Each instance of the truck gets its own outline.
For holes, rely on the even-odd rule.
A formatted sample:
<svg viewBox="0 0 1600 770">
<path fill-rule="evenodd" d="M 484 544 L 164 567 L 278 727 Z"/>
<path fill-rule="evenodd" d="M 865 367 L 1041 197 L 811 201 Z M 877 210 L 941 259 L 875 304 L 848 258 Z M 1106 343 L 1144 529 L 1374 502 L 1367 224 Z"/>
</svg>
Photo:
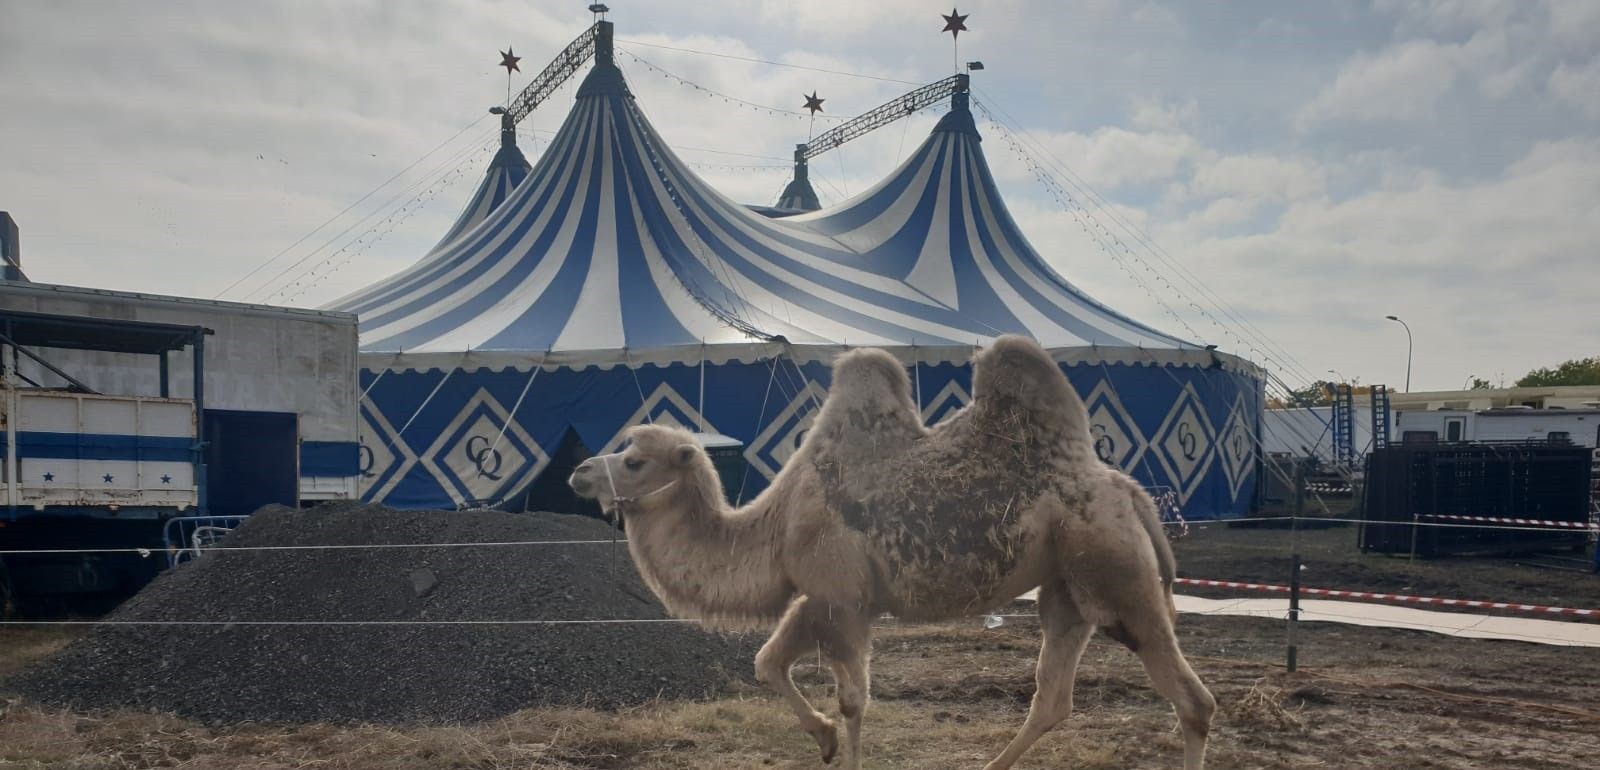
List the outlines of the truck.
<svg viewBox="0 0 1600 770">
<path fill-rule="evenodd" d="M 359 470 L 355 316 L 347 314 L 0 280 L 0 438 L 5 452 L 0 472 L 0 602 L 41 613 L 102 611 L 134 592 L 170 562 L 168 551 L 185 548 L 194 524 L 230 526 L 265 504 L 297 505 L 357 498 Z"/>
</svg>

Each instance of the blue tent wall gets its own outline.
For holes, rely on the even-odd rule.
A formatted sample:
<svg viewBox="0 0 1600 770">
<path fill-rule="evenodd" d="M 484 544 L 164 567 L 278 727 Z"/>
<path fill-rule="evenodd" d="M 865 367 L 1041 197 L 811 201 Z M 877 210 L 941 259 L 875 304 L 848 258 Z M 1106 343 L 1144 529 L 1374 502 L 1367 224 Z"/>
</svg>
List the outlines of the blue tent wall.
<svg viewBox="0 0 1600 770">
<path fill-rule="evenodd" d="M 749 470 L 743 487 L 746 500 L 761 491 L 803 432 L 805 419 L 819 404 L 831 379 L 828 366 L 777 360 L 705 366 L 683 365 L 570 369 L 548 371 L 476 370 L 363 372 L 362 479 L 363 498 L 401 508 L 453 508 L 504 502 L 531 483 L 570 426 L 593 452 L 614 447 L 625 427 L 650 420 L 726 434 L 745 442 Z M 1243 516 L 1252 502 L 1262 387 L 1258 380 L 1219 368 L 1077 364 L 1062 368 L 1090 410 L 1098 453 L 1151 488 L 1174 490 L 1188 519 Z M 969 365 L 919 365 L 910 370 L 926 418 L 932 423 L 964 403 L 971 388 Z M 525 390 L 527 396 L 509 424 L 504 420 Z"/>
</svg>

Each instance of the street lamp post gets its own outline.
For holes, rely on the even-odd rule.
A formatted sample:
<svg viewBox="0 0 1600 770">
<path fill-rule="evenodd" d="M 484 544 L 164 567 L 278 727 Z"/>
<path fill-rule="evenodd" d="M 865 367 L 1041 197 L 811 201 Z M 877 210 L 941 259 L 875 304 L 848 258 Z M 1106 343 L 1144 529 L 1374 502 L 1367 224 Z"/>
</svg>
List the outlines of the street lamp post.
<svg viewBox="0 0 1600 770">
<path fill-rule="evenodd" d="M 1409 392 L 1409 386 L 1411 373 L 1412 351 L 1413 347 L 1412 340 L 1412 333 L 1407 324 L 1401 319 L 1394 315 L 1387 315 L 1386 319 L 1399 323 L 1405 328 L 1408 342 L 1405 392 Z"/>
</svg>

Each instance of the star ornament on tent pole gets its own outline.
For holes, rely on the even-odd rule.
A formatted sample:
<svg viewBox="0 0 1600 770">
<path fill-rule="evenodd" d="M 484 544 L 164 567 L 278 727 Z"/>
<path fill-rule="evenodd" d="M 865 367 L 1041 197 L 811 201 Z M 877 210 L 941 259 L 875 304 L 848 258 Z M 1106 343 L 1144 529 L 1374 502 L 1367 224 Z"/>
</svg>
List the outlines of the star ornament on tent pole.
<svg viewBox="0 0 1600 770">
<path fill-rule="evenodd" d="M 952 33 L 953 57 L 953 69 L 959 72 L 959 59 L 958 48 L 959 32 L 968 30 L 964 23 L 968 16 L 960 14 L 954 6 L 950 15 L 941 15 L 946 22 L 942 32 L 948 32 Z"/>
<path fill-rule="evenodd" d="M 814 89 L 810 96 L 803 95 L 805 102 L 803 109 L 810 110 L 810 121 L 808 125 L 808 143 L 814 135 L 814 124 L 815 116 L 817 112 L 823 111 L 822 104 L 825 100 L 818 97 L 817 93 Z"/>
<path fill-rule="evenodd" d="M 945 22 L 945 26 L 942 32 L 950 32 L 954 38 L 958 38 L 960 31 L 968 31 L 964 23 L 969 15 L 961 15 L 954 6 L 950 15 L 941 15 Z"/>
<path fill-rule="evenodd" d="M 508 47 L 507 51 L 501 52 L 502 60 L 499 65 L 507 69 L 508 78 L 513 71 L 521 72 L 518 63 L 522 57 L 514 56 L 513 49 Z"/>
<path fill-rule="evenodd" d="M 522 57 L 514 56 L 514 47 L 508 46 L 507 51 L 501 52 L 502 60 L 500 65 L 506 69 L 507 73 L 507 97 L 506 102 L 508 109 L 512 99 L 512 91 L 511 76 L 513 71 L 520 72 L 518 63 Z"/>
</svg>

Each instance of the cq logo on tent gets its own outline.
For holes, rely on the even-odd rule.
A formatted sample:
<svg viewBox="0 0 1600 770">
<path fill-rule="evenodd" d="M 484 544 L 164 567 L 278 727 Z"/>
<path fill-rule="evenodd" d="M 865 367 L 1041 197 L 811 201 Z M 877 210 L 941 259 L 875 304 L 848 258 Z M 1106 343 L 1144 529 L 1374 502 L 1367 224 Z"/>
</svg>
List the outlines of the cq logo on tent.
<svg viewBox="0 0 1600 770">
<path fill-rule="evenodd" d="M 372 471 L 376 464 L 376 456 L 372 449 L 364 443 L 358 444 L 358 472 L 364 478 L 373 478 L 377 475 Z"/>
<path fill-rule="evenodd" d="M 465 448 L 466 454 L 476 468 L 478 476 L 492 480 L 499 480 L 503 477 L 499 474 L 504 461 L 503 457 L 494 444 L 484 435 L 474 435 L 469 438 Z"/>
</svg>

